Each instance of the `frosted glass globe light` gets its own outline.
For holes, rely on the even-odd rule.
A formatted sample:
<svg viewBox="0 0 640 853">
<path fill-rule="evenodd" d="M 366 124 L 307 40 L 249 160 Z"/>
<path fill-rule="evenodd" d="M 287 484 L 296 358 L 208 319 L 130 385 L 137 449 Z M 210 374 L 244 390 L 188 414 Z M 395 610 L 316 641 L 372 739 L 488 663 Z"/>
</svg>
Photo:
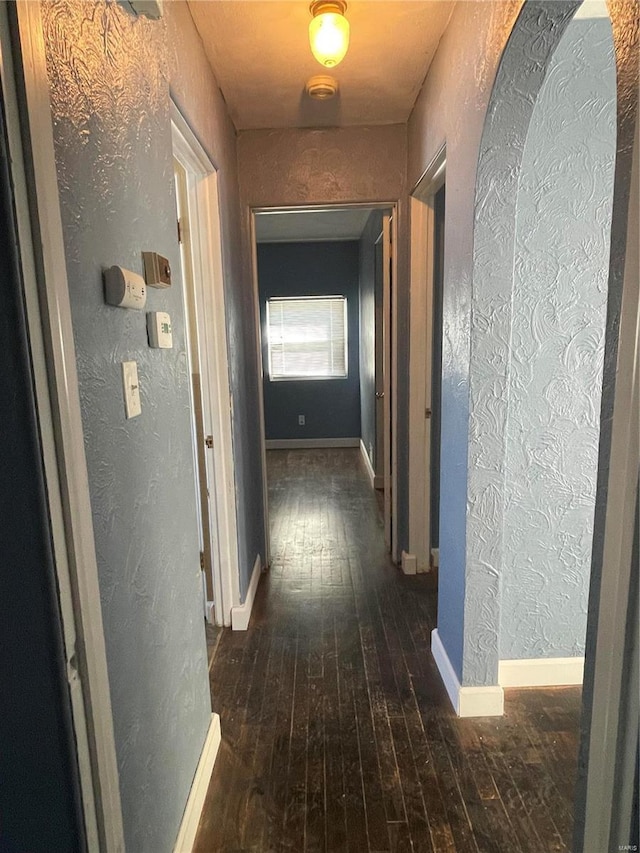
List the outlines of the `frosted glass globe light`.
<svg viewBox="0 0 640 853">
<path fill-rule="evenodd" d="M 312 52 L 317 61 L 326 68 L 333 68 L 345 57 L 348 48 L 350 28 L 349 23 L 343 14 L 346 8 L 346 3 L 320 0 L 311 4 L 310 10 L 314 16 L 309 26 L 309 39 Z"/>
</svg>

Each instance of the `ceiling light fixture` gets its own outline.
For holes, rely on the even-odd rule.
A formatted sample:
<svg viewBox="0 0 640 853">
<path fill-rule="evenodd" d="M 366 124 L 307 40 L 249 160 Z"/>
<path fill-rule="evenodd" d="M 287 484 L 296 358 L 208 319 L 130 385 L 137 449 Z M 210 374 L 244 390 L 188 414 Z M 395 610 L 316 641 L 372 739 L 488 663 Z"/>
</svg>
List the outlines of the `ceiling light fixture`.
<svg viewBox="0 0 640 853">
<path fill-rule="evenodd" d="M 317 61 L 326 68 L 333 68 L 343 59 L 346 54 L 349 44 L 349 23 L 344 15 L 348 4 L 342 0 L 314 0 L 310 6 L 310 11 L 313 17 L 309 27 L 309 39 L 312 52 Z"/>
<path fill-rule="evenodd" d="M 338 83 L 333 77 L 326 75 L 316 75 L 308 80 L 306 86 L 306 92 L 312 98 L 318 100 L 326 100 L 330 99 L 336 95 L 338 90 Z"/>
</svg>

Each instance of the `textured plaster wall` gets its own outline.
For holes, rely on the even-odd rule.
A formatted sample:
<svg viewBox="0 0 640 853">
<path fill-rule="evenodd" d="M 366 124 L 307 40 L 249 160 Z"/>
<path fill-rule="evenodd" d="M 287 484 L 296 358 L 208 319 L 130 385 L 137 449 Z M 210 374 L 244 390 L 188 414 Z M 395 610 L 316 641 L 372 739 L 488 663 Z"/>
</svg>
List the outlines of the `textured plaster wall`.
<svg viewBox="0 0 640 853">
<path fill-rule="evenodd" d="M 361 436 L 373 468 L 377 470 L 376 444 L 375 351 L 376 283 L 375 243 L 382 230 L 383 211 L 373 211 L 370 215 L 359 243 L 360 252 L 359 259 L 360 313 L 360 386 Z"/>
<path fill-rule="evenodd" d="M 482 356 L 482 340 L 488 335 L 508 348 L 517 187 L 520 164 L 531 115 L 548 63 L 578 3 L 514 2 L 458 3 L 409 122 L 409 187 L 416 181 L 445 141 L 447 148 L 447 195 L 444 300 L 441 527 L 438 617 L 438 629 L 456 673 L 463 684 L 495 684 L 497 679 L 501 557 L 504 501 L 504 441 L 506 434 L 506 360 L 488 361 Z M 605 506 L 610 414 L 615 384 L 615 363 L 625 241 L 630 162 L 630 141 L 637 102 L 638 6 L 615 0 L 610 5 L 618 71 L 618 134 L 605 345 L 601 436 L 594 541 L 594 567 L 601 558 L 603 514 L 598 508 Z M 490 434 L 479 429 L 485 419 L 494 419 Z"/>
<path fill-rule="evenodd" d="M 245 219 L 245 238 L 248 244 L 250 207 L 287 206 L 360 202 L 398 201 L 398 257 L 397 309 L 399 331 L 398 344 L 398 512 L 397 525 L 399 549 L 408 547 L 407 489 L 408 443 L 407 431 L 408 393 L 408 234 L 407 225 L 408 209 L 406 191 L 407 125 L 318 129 L 289 129 L 242 131 L 238 134 L 238 158 L 241 200 Z"/>
<path fill-rule="evenodd" d="M 446 229 L 443 298 L 441 492 L 439 558 L 438 631 L 457 675 L 461 680 L 465 628 L 464 619 L 467 519 L 467 460 L 469 417 L 469 366 L 471 342 L 471 311 L 475 180 L 479 148 L 487 106 L 501 53 L 522 3 L 515 0 L 511 2 L 458 3 L 443 37 L 409 121 L 408 134 L 408 187 L 414 186 L 442 146 L 446 142 Z"/>
<path fill-rule="evenodd" d="M 612 32 L 609 18 L 572 21 L 553 55 L 532 115 L 524 151 L 518 192 L 511 329 L 505 471 L 504 544 L 501 573 L 500 658 L 565 657 L 584 653 L 595 499 L 616 134 L 616 90 Z"/>
<path fill-rule="evenodd" d="M 268 356 L 267 335 L 263 334 L 265 429 L 266 439 L 358 438 L 360 433 L 359 318 L 358 243 L 354 241 L 269 243 L 258 245 L 258 272 L 262 329 L 266 329 L 266 301 L 272 297 L 343 295 L 347 300 L 347 334 L 348 352 L 347 377 L 328 380 L 271 381 L 268 372 Z M 298 414 L 305 415 L 305 426 L 298 425 Z"/>
<path fill-rule="evenodd" d="M 260 510 L 252 508 L 252 495 L 260 491 L 259 466 L 252 467 L 253 486 L 247 488 L 252 449 L 245 424 L 237 423 L 257 382 L 248 375 L 244 346 L 245 311 L 251 316 L 249 277 L 241 262 L 234 133 L 185 4 L 165 3 L 165 15 L 158 23 L 128 15 L 117 3 L 42 3 L 51 94 L 58 175 L 92 505 L 127 850 L 155 853 L 172 849 L 211 716 L 203 622 L 190 429 L 188 375 L 176 229 L 170 122 L 170 82 L 178 103 L 220 170 L 224 266 L 229 290 L 230 355 L 235 409 L 235 447 L 240 505 L 241 556 L 259 549 Z M 174 286 L 167 291 L 149 290 L 147 308 L 168 310 L 173 322 L 174 348 L 168 352 L 147 347 L 144 313 L 104 305 L 101 269 L 116 263 L 141 273 L 141 251 L 151 249 L 168 256 L 174 271 Z M 120 363 L 131 358 L 137 360 L 142 398 L 142 416 L 128 421 L 124 418 Z"/>
</svg>

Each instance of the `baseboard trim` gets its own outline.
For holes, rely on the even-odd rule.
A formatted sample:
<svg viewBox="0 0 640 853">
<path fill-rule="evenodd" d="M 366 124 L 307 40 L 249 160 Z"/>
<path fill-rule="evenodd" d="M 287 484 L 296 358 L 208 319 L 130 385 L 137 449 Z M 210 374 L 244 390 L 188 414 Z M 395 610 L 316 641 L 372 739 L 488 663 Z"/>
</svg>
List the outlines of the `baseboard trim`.
<svg viewBox="0 0 640 853">
<path fill-rule="evenodd" d="M 491 685 L 475 687 L 462 687 L 440 638 L 437 628 L 432 631 L 431 650 L 435 661 L 455 712 L 460 717 L 497 716 L 502 716 L 504 712 L 504 691 L 500 685 Z"/>
<path fill-rule="evenodd" d="M 372 487 L 375 488 L 375 473 L 372 464 L 365 446 L 364 442 L 360 438 L 360 448 L 363 461 Z"/>
<path fill-rule="evenodd" d="M 551 658 L 503 660 L 499 662 L 498 673 L 498 682 L 503 687 L 523 687 L 546 686 L 580 685 L 583 683 L 584 657 L 575 657 L 571 658 Z"/>
<path fill-rule="evenodd" d="M 312 449 L 335 448 L 356 448 L 360 446 L 361 438 L 319 438 L 317 439 L 296 439 L 266 440 L 265 444 L 267 450 L 280 449 Z"/>
<path fill-rule="evenodd" d="M 240 605 L 231 607 L 231 622 L 232 630 L 242 631 L 247 630 L 249 623 L 254 600 L 262 570 L 261 556 L 258 554 L 255 561 L 250 582 L 244 602 Z"/>
<path fill-rule="evenodd" d="M 401 557 L 401 565 L 403 573 L 407 575 L 413 575 L 417 574 L 417 559 L 416 555 L 408 553 L 403 550 Z"/>
<path fill-rule="evenodd" d="M 220 717 L 217 713 L 213 713 L 193 781 L 174 848 L 174 853 L 192 853 L 204 804 L 221 739 Z"/>
<path fill-rule="evenodd" d="M 438 569 L 439 565 L 439 548 L 432 548 L 431 551 L 430 567 Z"/>
</svg>

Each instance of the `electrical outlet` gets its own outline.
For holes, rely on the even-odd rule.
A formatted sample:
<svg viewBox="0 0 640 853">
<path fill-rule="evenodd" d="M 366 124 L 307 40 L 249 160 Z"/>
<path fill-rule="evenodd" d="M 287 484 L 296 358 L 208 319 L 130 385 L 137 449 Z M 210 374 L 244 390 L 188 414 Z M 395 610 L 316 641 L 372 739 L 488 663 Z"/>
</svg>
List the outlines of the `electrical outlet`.
<svg viewBox="0 0 640 853">
<path fill-rule="evenodd" d="M 305 425 L 305 416 L 304 414 L 300 414 L 299 416 L 298 414 L 298 425 L 303 426 Z"/>
</svg>

